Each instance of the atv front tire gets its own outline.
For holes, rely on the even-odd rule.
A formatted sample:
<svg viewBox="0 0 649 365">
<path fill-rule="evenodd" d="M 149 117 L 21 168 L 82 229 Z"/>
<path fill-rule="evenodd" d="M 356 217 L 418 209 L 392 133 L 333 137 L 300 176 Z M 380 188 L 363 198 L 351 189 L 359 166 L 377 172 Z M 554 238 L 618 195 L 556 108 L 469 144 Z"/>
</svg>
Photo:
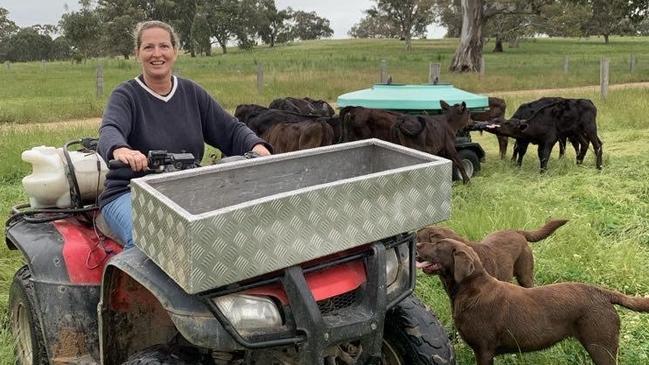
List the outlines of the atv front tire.
<svg viewBox="0 0 649 365">
<path fill-rule="evenodd" d="M 37 313 L 35 296 L 33 284 L 30 280 L 31 278 L 31 272 L 27 266 L 24 266 L 18 270 L 14 276 L 9 295 L 9 310 L 11 331 L 15 341 L 15 353 L 17 365 L 44 365 L 49 363 L 39 320 Z"/>
<path fill-rule="evenodd" d="M 440 322 L 417 298 L 411 295 L 390 310 L 386 316 L 384 335 L 383 356 L 383 365 L 455 365 L 454 353 L 447 334 Z"/>
</svg>

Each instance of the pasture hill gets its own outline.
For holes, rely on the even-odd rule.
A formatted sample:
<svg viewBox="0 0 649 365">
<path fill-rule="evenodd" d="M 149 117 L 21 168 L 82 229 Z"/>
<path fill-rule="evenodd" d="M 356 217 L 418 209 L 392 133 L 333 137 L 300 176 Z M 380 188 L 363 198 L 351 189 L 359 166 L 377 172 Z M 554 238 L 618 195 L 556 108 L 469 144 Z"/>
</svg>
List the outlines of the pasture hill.
<svg viewBox="0 0 649 365">
<path fill-rule="evenodd" d="M 549 238 L 534 245 L 536 285 L 575 281 L 610 287 L 630 295 L 649 295 L 649 120 L 649 88 L 610 89 L 606 101 L 593 89 L 529 91 L 524 90 L 566 88 L 599 84 L 599 64 L 601 56 L 609 58 L 611 84 L 649 81 L 649 50 L 646 46 L 647 38 L 614 38 L 606 45 L 599 39 L 541 39 L 522 42 L 519 48 L 506 48 L 503 54 L 488 53 L 493 44 L 487 43 L 485 56 L 486 74 L 481 78 L 476 74 L 450 75 L 446 70 L 458 40 L 415 40 L 412 52 L 404 52 L 402 43 L 395 40 L 343 40 L 304 42 L 273 48 L 259 48 L 248 52 L 233 50 L 226 55 L 198 58 L 180 57 L 177 65 L 180 74 L 201 84 L 230 111 L 244 103 L 266 104 L 280 96 L 308 96 L 333 102 L 342 93 L 367 87 L 378 80 L 380 60 L 385 60 L 394 82 L 415 83 L 427 82 L 429 62 L 442 64 L 442 79 L 468 91 L 502 97 L 506 100 L 508 117 L 521 104 L 543 96 L 557 96 L 592 99 L 598 110 L 598 132 L 604 144 L 604 168 L 596 170 L 591 148 L 583 165 L 576 166 L 573 148 L 568 148 L 565 158 L 558 160 L 556 148 L 551 157 L 547 172 L 540 175 L 534 146 L 519 169 L 508 160 L 499 160 L 496 139 L 493 135 L 472 133 L 488 154 L 481 171 L 468 185 L 453 184 L 451 219 L 445 223 L 461 235 L 476 241 L 493 231 L 510 228 L 534 229 L 552 218 L 570 219 L 568 223 Z M 80 64 L 44 63 L 11 64 L 0 68 L 0 200 L 0 215 L 6 220 L 12 205 L 26 202 L 20 179 L 30 173 L 30 166 L 19 159 L 22 151 L 37 145 L 62 146 L 64 142 L 84 136 L 97 136 L 97 123 L 109 93 L 117 84 L 136 75 L 139 70 L 135 60 L 99 59 Z M 621 318 L 619 364 L 641 364 L 649 362 L 649 315 L 617 308 Z M 440 318 L 452 338 L 459 364 L 473 364 L 473 354 L 454 331 L 448 299 L 437 278 L 420 275 L 416 292 Z M 7 327 L 7 297 L 14 272 L 23 264 L 19 253 L 2 248 L 0 252 L 0 317 L 4 325 L 0 330 L 0 364 L 14 363 L 13 347 L 14 339 Z M 500 356 L 498 364 L 586 364 L 591 360 L 577 341 L 567 340 L 547 350 L 532 353 Z M 103 65 L 104 86 L 102 95 L 96 97 L 96 71 L 99 64 Z M 261 94 L 257 88 L 257 64 L 263 64 L 264 84 Z M 92 118 L 95 122 L 59 123 L 66 120 Z M 632 54 L 638 61 L 631 70 L 629 59 Z M 564 57 L 569 59 L 568 72 L 564 68 Z"/>
</svg>

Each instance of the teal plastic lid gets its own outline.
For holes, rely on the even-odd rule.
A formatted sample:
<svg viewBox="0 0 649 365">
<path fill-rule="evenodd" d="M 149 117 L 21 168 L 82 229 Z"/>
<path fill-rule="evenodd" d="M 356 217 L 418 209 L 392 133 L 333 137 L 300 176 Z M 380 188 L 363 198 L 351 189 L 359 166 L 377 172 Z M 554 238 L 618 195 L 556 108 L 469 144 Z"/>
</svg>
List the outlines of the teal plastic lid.
<svg viewBox="0 0 649 365">
<path fill-rule="evenodd" d="M 472 93 L 456 88 L 450 84 L 421 84 L 417 85 L 403 84 L 374 84 L 372 88 L 360 90 L 340 95 L 337 100 L 337 107 L 342 108 L 348 106 L 359 106 L 368 108 L 398 110 L 420 110 L 437 111 L 441 110 L 440 99 L 451 105 L 464 102 L 470 110 L 483 110 L 488 108 L 488 97 Z"/>
</svg>

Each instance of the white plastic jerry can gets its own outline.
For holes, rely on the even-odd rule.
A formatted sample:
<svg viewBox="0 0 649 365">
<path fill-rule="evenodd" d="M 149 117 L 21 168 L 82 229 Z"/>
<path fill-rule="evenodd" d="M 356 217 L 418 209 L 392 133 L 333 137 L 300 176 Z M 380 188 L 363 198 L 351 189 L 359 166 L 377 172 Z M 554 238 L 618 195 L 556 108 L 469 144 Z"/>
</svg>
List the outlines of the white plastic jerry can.
<svg viewBox="0 0 649 365">
<path fill-rule="evenodd" d="M 70 185 L 66 176 L 66 164 L 62 149 L 48 146 L 39 146 L 23 152 L 21 156 L 23 160 L 32 164 L 32 174 L 23 178 L 22 183 L 25 190 L 29 197 L 29 203 L 32 208 L 67 208 L 72 207 L 70 192 Z M 102 158 L 97 153 L 86 153 L 75 151 L 68 151 L 70 156 L 83 202 L 93 202 L 102 191 L 104 187 L 105 175 L 108 169 Z"/>
</svg>

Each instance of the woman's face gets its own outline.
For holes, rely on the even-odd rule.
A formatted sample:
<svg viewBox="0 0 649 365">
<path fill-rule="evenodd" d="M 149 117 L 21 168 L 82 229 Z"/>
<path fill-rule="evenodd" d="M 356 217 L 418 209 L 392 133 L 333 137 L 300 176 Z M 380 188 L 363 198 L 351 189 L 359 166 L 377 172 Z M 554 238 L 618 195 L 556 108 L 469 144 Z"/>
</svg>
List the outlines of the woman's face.
<svg viewBox="0 0 649 365">
<path fill-rule="evenodd" d="M 170 33 L 164 29 L 155 27 L 144 30 L 141 35 L 141 43 L 136 56 L 138 60 L 142 65 L 143 74 L 150 78 L 171 78 L 172 69 L 177 57 L 177 50 L 172 45 Z"/>
</svg>

